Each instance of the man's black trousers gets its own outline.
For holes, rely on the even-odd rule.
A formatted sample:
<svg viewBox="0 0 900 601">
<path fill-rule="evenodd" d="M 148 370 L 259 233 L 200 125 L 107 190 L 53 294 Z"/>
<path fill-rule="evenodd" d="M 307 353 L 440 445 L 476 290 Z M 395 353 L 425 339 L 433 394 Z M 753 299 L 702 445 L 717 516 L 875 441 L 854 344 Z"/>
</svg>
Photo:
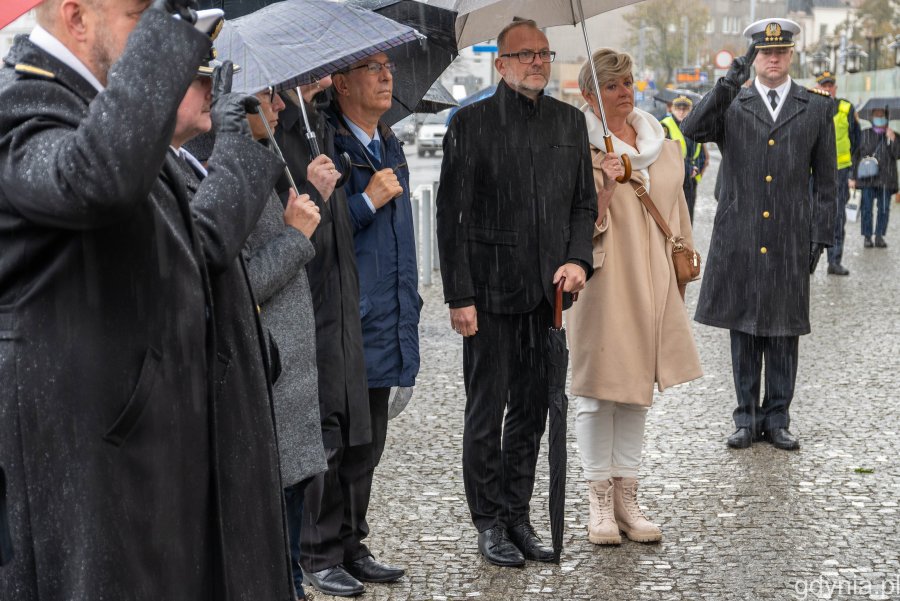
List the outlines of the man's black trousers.
<svg viewBox="0 0 900 601">
<path fill-rule="evenodd" d="M 770 337 L 756 336 L 731 329 L 731 348 L 733 373 L 738 405 L 733 414 L 736 427 L 748 427 L 755 433 L 790 427 L 789 409 L 794 393 L 798 360 L 799 336 Z M 765 391 L 760 404 L 760 394 L 763 360 L 765 364 Z"/>
<path fill-rule="evenodd" d="M 306 490 L 301 531 L 301 563 L 306 572 L 315 572 L 372 555 L 362 540 L 370 533 L 366 519 L 374 472 L 384 451 L 388 418 L 388 405 L 390 388 L 369 388 L 369 396 L 373 441 L 369 444 L 349 447 L 325 448 L 328 471 L 315 475 Z"/>
<path fill-rule="evenodd" d="M 473 522 L 479 532 L 498 525 L 514 526 L 529 520 L 529 506 L 534 484 L 537 456 L 548 413 L 547 348 L 548 332 L 552 319 L 552 309 L 545 300 L 537 309 L 529 313 L 509 315 L 495 314 L 480 311 L 477 315 L 478 333 L 464 339 L 464 377 L 467 396 L 463 444 L 463 472 L 466 495 Z"/>
</svg>

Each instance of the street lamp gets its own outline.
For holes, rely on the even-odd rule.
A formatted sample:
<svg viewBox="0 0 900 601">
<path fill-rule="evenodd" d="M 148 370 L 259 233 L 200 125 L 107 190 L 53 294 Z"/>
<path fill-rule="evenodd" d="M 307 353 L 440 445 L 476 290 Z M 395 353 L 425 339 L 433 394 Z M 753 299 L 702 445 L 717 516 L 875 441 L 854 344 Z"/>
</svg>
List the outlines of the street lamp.
<svg viewBox="0 0 900 601">
<path fill-rule="evenodd" d="M 836 73 L 838 69 L 837 56 L 837 51 L 841 45 L 840 37 L 836 35 L 832 35 L 830 36 L 826 36 L 824 40 L 824 45 L 828 50 L 830 54 L 830 70 L 834 73 Z"/>
<path fill-rule="evenodd" d="M 828 66 L 829 62 L 828 57 L 823 51 L 817 51 L 811 55 L 808 62 L 814 76 L 819 77 L 824 71 L 828 70 Z"/>
<path fill-rule="evenodd" d="M 864 52 L 862 51 L 862 47 L 855 43 L 848 46 L 845 55 L 845 68 L 847 73 L 858 73 L 861 69 L 861 60 L 869 56 Z"/>
<path fill-rule="evenodd" d="M 868 17 L 864 20 L 863 29 L 863 37 L 867 40 L 868 48 L 868 70 L 877 70 L 880 56 L 879 46 L 881 39 L 885 36 L 876 34 L 877 23 L 873 17 Z"/>
<path fill-rule="evenodd" d="M 900 34 L 895 36 L 894 42 L 893 42 L 887 46 L 894 51 L 894 62 L 896 66 L 900 66 Z"/>
</svg>

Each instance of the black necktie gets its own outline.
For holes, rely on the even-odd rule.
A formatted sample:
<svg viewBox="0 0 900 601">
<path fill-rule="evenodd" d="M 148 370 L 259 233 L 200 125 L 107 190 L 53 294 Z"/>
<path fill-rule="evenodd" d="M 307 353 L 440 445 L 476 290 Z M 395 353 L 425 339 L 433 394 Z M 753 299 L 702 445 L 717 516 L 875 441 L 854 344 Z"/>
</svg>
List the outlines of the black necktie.
<svg viewBox="0 0 900 601">
<path fill-rule="evenodd" d="M 778 104 L 778 93 L 774 90 L 769 90 L 768 95 L 773 112 L 777 108 Z"/>
</svg>

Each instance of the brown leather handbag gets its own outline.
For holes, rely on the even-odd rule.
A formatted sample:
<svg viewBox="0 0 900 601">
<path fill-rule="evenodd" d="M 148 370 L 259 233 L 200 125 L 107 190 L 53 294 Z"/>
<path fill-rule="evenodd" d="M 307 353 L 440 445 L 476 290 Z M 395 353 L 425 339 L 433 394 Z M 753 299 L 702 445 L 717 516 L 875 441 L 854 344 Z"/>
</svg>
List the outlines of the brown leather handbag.
<svg viewBox="0 0 900 601">
<path fill-rule="evenodd" d="M 655 206 L 645 187 L 634 182 L 630 181 L 635 193 L 653 218 L 668 241 L 672 242 L 672 259 L 679 291 L 683 300 L 687 283 L 699 279 L 700 275 L 701 256 L 698 252 L 687 244 L 682 236 L 674 237 L 670 229 Z"/>
</svg>

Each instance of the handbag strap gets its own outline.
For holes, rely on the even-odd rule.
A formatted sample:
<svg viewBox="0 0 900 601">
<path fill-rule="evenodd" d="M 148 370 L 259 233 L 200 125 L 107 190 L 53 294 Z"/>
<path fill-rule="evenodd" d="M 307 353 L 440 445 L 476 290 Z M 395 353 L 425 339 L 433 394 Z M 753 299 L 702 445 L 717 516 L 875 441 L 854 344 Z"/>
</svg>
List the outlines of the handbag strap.
<svg viewBox="0 0 900 601">
<path fill-rule="evenodd" d="M 656 207 L 644 185 L 640 185 L 632 180 L 629 182 L 633 189 L 636 195 L 653 218 L 656 223 L 667 239 L 675 243 L 675 240 L 671 231 Z"/>
</svg>

